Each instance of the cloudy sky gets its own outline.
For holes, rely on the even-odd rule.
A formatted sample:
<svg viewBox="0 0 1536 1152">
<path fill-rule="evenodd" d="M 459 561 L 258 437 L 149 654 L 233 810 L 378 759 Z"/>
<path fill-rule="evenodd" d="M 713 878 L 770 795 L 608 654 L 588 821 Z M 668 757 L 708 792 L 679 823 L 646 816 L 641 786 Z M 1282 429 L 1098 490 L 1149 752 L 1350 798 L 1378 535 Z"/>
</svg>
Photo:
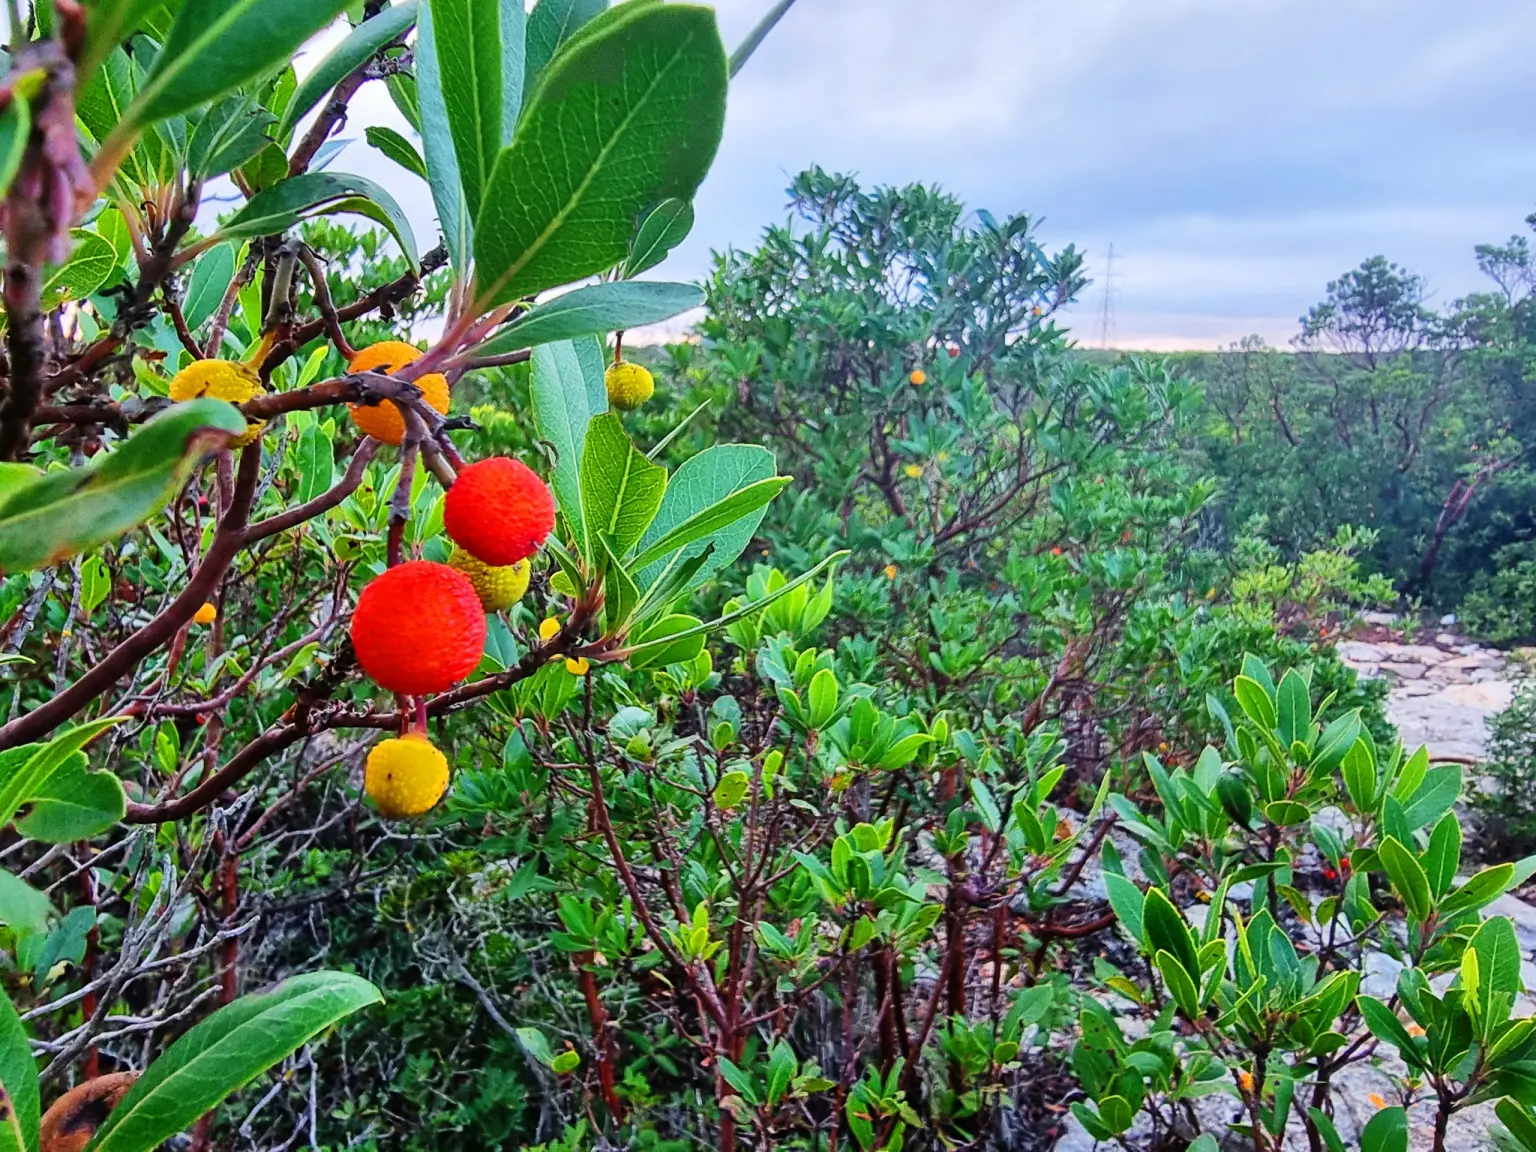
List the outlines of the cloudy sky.
<svg viewBox="0 0 1536 1152">
<path fill-rule="evenodd" d="M 1536 206 L 1536 76 L 1528 52 L 1536 37 L 1534 0 L 799 0 L 734 84 L 722 152 L 698 199 L 696 232 L 663 269 L 675 279 L 703 273 L 711 249 L 751 244 L 767 223 L 784 218 L 784 188 L 791 174 L 812 163 L 857 173 L 868 183 L 934 182 L 949 188 L 973 207 L 1037 215 L 1048 243 L 1086 248 L 1094 281 L 1076 310 L 1075 335 L 1097 343 L 1104 300 L 1105 255 L 1114 244 L 1111 344 L 1128 348 L 1211 347 L 1255 332 L 1282 343 L 1330 278 L 1379 252 L 1424 274 L 1440 303 L 1478 286 L 1472 246 L 1509 237 Z M 727 46 L 744 37 L 771 0 L 717 0 Z M 375 176 L 392 171 L 363 162 L 361 141 L 336 166 Z M 393 110 L 369 100 L 363 116 L 389 122 Z M 426 233 L 430 206 L 404 195 Z"/>
</svg>

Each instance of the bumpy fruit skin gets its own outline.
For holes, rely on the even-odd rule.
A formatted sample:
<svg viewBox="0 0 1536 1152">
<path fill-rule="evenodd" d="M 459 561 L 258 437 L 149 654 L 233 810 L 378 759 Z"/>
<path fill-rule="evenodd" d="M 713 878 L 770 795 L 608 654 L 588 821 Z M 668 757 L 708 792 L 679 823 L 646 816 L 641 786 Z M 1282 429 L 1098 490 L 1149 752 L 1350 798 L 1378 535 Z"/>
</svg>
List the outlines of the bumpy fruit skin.
<svg viewBox="0 0 1536 1152">
<path fill-rule="evenodd" d="M 400 738 L 381 741 L 370 751 L 365 768 L 365 791 L 383 815 L 393 820 L 418 816 L 430 810 L 441 800 L 449 785 L 449 767 L 445 757 L 424 735 L 412 732 Z"/>
<path fill-rule="evenodd" d="M 463 549 L 456 548 L 448 561 L 449 565 L 469 578 L 486 612 L 502 612 L 518 602 L 526 592 L 530 584 L 531 566 L 527 558 L 509 566 L 492 566 L 483 563 Z"/>
<path fill-rule="evenodd" d="M 641 365 L 625 361 L 620 361 L 610 366 L 605 373 L 605 383 L 610 406 L 616 409 L 627 411 L 635 409 L 647 401 L 654 393 L 654 380 L 652 374 Z"/>
<path fill-rule="evenodd" d="M 210 602 L 205 602 L 196 612 L 193 618 L 194 622 L 200 625 L 211 625 L 217 618 L 217 610 L 215 605 Z"/>
<path fill-rule="evenodd" d="M 394 402 L 386 400 L 375 406 L 359 404 L 348 405 L 354 421 L 362 432 L 384 443 L 399 446 L 406 432 L 404 420 Z M 351 372 L 373 371 L 390 374 L 420 358 L 422 354 L 417 348 L 400 341 L 384 341 L 369 346 L 357 352 L 348 363 Z M 450 393 L 447 378 L 443 374 L 429 373 L 414 381 L 429 405 L 440 413 L 446 414 L 450 406 Z"/>
<path fill-rule="evenodd" d="M 169 385 L 169 398 L 178 403 L 205 397 L 223 400 L 236 406 L 264 393 L 264 389 L 256 372 L 244 363 L 218 360 L 198 360 L 179 371 Z M 264 421 L 247 423 L 247 432 L 230 440 L 230 447 L 244 447 L 259 439 L 264 428 Z"/>
<path fill-rule="evenodd" d="M 464 467 L 445 496 L 444 527 L 450 539 L 477 559 L 490 566 L 509 566 L 532 555 L 548 536 L 555 523 L 554 499 L 547 485 L 527 466 L 508 457 L 493 457 Z"/>
<path fill-rule="evenodd" d="M 350 636 L 360 666 L 383 689 L 405 695 L 423 695 L 446 691 L 474 670 L 483 654 L 487 631 L 485 612 L 469 578 L 447 565 L 428 561 L 410 561 L 386 570 L 363 589 L 351 621 Z"/>
</svg>

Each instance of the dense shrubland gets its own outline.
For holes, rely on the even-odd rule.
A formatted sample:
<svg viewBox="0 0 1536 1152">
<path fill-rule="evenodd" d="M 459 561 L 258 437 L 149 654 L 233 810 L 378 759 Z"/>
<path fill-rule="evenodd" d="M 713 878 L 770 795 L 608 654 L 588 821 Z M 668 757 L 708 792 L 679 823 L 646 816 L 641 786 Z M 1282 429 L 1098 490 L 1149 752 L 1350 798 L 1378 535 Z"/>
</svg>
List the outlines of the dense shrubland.
<svg viewBox="0 0 1536 1152">
<path fill-rule="evenodd" d="M 1440 1147 L 1459 1112 L 1495 1100 L 1509 1147 L 1536 1149 L 1535 1024 L 1511 1020 L 1522 981 L 1514 927 L 1483 909 L 1532 873 L 1530 862 L 1462 870 L 1461 770 L 1395 744 L 1376 685 L 1359 684 L 1330 648 L 1342 623 L 1393 591 L 1360 560 L 1381 555 L 1383 526 L 1336 512 L 1324 531 L 1246 519 L 1213 547 L 1209 526 L 1230 490 L 1188 446 L 1210 436 L 1210 405 L 1165 362 L 1092 363 L 1074 353 L 1056 315 L 1084 287 L 1078 254 L 1044 250 L 1029 218 L 972 214 L 937 188 L 875 189 L 814 169 L 790 187 L 791 219 L 751 250 L 721 254 L 702 289 L 638 278 L 683 237 L 719 134 L 728 68 L 709 10 L 683 4 L 435 1 L 348 9 L 358 28 L 300 84 L 291 53 L 344 3 L 41 6 L 19 28 L 4 91 L 7 360 L 0 420 L 0 541 L 9 709 L 0 734 L 0 949 L 0 1148 L 445 1148 L 1044 1148 L 1068 1123 L 1132 1149 L 1279 1147 L 1288 1128 L 1313 1149 L 1402 1150 L 1411 1112 Z M 387 191 L 327 169 L 349 98 L 365 83 L 386 86 L 421 141 L 370 129 L 366 140 L 430 187 L 445 241 L 421 253 Z M 704 303 L 698 341 L 636 354 L 621 333 Z M 1358 1126 L 1336 1086 L 1394 1053 L 1379 1113 Z M 1376 952 L 1401 965 L 1395 988 L 1361 987 Z M 198 212 L 219 177 L 239 190 L 233 206 Z M 376 349 L 432 332 L 424 350 Z"/>
</svg>

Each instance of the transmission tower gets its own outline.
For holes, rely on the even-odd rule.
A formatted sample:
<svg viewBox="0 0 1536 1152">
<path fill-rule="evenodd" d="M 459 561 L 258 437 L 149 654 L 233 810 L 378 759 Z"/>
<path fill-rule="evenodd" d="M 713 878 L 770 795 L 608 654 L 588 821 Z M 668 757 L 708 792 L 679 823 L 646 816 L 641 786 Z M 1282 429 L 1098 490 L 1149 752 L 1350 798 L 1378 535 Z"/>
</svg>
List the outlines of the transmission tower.
<svg viewBox="0 0 1536 1152">
<path fill-rule="evenodd" d="M 1114 265 L 1116 257 L 1113 242 L 1108 249 L 1104 279 L 1103 300 L 1099 328 L 1099 345 L 1103 348 L 1109 348 L 1114 334 L 1114 292 L 1113 287 Z"/>
</svg>

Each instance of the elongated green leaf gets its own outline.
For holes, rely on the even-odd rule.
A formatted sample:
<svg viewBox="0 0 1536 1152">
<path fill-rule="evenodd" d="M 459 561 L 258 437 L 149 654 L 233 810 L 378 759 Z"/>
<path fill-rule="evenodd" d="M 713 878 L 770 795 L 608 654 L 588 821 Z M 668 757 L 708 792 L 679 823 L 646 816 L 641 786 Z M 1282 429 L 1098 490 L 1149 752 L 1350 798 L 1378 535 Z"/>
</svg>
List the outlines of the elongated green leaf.
<svg viewBox="0 0 1536 1152">
<path fill-rule="evenodd" d="M 371 983 L 350 974 L 323 971 L 292 977 L 268 992 L 246 996 L 221 1009 L 185 1034 L 151 1065 L 111 1113 L 89 1146 L 95 1152 L 145 1152 L 184 1130 L 223 1099 L 345 1017 L 383 998 Z"/>
<path fill-rule="evenodd" d="M 726 79 L 725 60 L 712 10 L 687 4 L 625 4 L 588 24 L 547 68 L 510 146 L 501 153 L 490 179 L 475 235 L 478 303 L 485 308 L 600 272 L 623 261 L 639 213 L 666 198 L 691 199 L 713 160 L 723 126 Z"/>
<path fill-rule="evenodd" d="M 246 430 L 246 420 L 233 406 L 219 400 L 201 399 L 174 406 L 154 417 L 116 449 L 100 455 L 83 468 L 48 473 L 27 484 L 9 490 L 0 500 L 0 571 L 8 574 L 48 566 L 119 536 L 159 510 L 178 491 L 203 454 Z"/>
<path fill-rule="evenodd" d="M 630 441 L 620 418 L 613 412 L 592 419 L 587 432 L 580 473 L 581 501 L 589 533 L 602 532 L 609 539 L 616 555 L 623 556 L 640 539 L 661 505 L 667 482 L 666 469 L 650 461 Z"/>
<path fill-rule="evenodd" d="M 1484 921 L 1470 941 L 1468 951 L 1476 956 L 1479 982 L 1476 995 L 1482 1035 L 1487 1038 L 1506 1021 L 1516 997 L 1521 990 L 1521 964 L 1523 959 L 1512 922 L 1508 917 L 1497 916 Z"/>
<path fill-rule="evenodd" d="M 694 222 L 694 209 L 690 202 L 678 199 L 668 199 L 646 214 L 630 245 L 630 251 L 624 267 L 624 277 L 631 278 L 659 264 L 690 232 Z"/>
<path fill-rule="evenodd" d="M 1394 837 L 1388 836 L 1378 848 L 1378 856 L 1394 887 L 1412 915 L 1421 922 L 1427 918 L 1432 906 L 1432 898 L 1427 874 L 1418 859 Z"/>
<path fill-rule="evenodd" d="M 77 76 L 91 77 L 115 48 L 141 27 L 145 17 L 165 0 L 86 0 L 87 33 L 83 53 L 77 63 Z"/>
<path fill-rule="evenodd" d="M 203 178 L 225 174 L 246 164 L 272 142 L 266 132 L 277 119 L 249 94 L 238 94 L 214 104 L 198 118 L 187 145 L 187 170 Z"/>
<path fill-rule="evenodd" d="M 1424 862 L 1432 891 L 1437 900 L 1445 896 L 1454 880 L 1459 866 L 1462 843 L 1462 832 L 1459 819 L 1453 814 L 1447 813 L 1434 827 L 1424 858 Z"/>
<path fill-rule="evenodd" d="M 0 1090 L 3 1094 L 0 1110 L 0 1152 L 22 1152 L 38 1147 L 40 1117 L 40 1101 L 37 1068 L 31 1052 L 25 1028 L 8 996 L 0 992 Z"/>
<path fill-rule="evenodd" d="M 50 778 L 33 790 L 31 811 L 17 822 L 17 830 L 26 838 L 51 843 L 68 843 L 91 838 L 107 830 L 123 818 L 126 808 L 126 801 L 121 782 L 109 772 L 88 770 L 88 762 L 84 753 L 75 753 L 64 762 Z"/>
<path fill-rule="evenodd" d="M 647 566 L 639 565 L 641 586 L 654 585 L 669 569 L 712 548 L 710 556 L 689 582 L 696 585 L 736 560 L 748 546 L 766 511 L 765 505 L 699 537 L 680 549 L 670 564 L 664 561 L 668 551 L 656 548 L 657 543 L 740 492 L 774 478 L 775 461 L 772 451 L 758 445 L 716 445 L 686 460 L 671 478 L 662 505 L 640 543 L 642 553 L 660 556 Z"/>
<path fill-rule="evenodd" d="M 233 245 L 220 244 L 203 253 L 196 261 L 189 281 L 182 312 L 189 328 L 195 331 L 214 314 L 235 275 L 236 254 Z"/>
<path fill-rule="evenodd" d="M 320 103 L 325 94 L 344 78 L 410 29 L 416 20 L 418 0 L 402 0 L 360 24 L 299 83 L 288 103 L 278 129 L 279 137 L 285 139 L 300 119 Z"/>
<path fill-rule="evenodd" d="M 56 912 L 47 896 L 11 872 L 0 868 L 0 923 L 10 927 L 18 937 L 46 932 L 50 921 L 56 918 Z"/>
<path fill-rule="evenodd" d="M 450 133 L 465 198 L 473 216 L 477 214 L 493 166 L 503 144 L 503 53 L 502 0 L 430 0 L 433 39 Z"/>
<path fill-rule="evenodd" d="M 539 0 L 527 20 L 524 95 L 525 104 L 541 74 L 560 46 L 585 24 L 606 10 L 609 0 Z"/>
<path fill-rule="evenodd" d="M 1406 1063 L 1415 1068 L 1420 1068 L 1424 1066 L 1422 1045 L 1411 1036 L 1393 1011 L 1383 1002 L 1377 998 L 1361 995 L 1356 1002 L 1365 1023 L 1373 1035 L 1397 1048 Z"/>
<path fill-rule="evenodd" d="M 1522 1147 L 1530 1152 L 1536 1152 L 1536 1121 L 1528 1110 L 1512 1098 L 1507 1098 L 1499 1101 L 1495 1108 L 1495 1112 L 1499 1120 Z"/>
<path fill-rule="evenodd" d="M 1168 951 L 1160 949 L 1155 953 L 1154 962 L 1164 979 L 1175 1003 L 1186 1018 L 1192 1020 L 1199 1016 L 1199 991 L 1187 968 Z"/>
<path fill-rule="evenodd" d="M 1273 730 L 1277 721 L 1277 713 L 1274 703 L 1258 682 L 1246 676 L 1239 675 L 1234 681 L 1234 694 L 1247 717 L 1257 726 L 1266 730 Z"/>
<path fill-rule="evenodd" d="M 107 717 L 79 725 L 39 746 L 23 761 L 18 764 L 8 761 L 3 764 L 5 775 L 0 780 L 0 828 L 10 822 L 20 807 L 43 793 L 53 776 L 83 747 L 102 732 L 125 721 L 126 717 Z"/>
<path fill-rule="evenodd" d="M 584 286 L 541 303 L 506 325 L 475 351 L 477 355 L 498 355 L 542 344 L 592 334 L 605 333 L 659 322 L 701 305 L 704 293 L 693 285 L 652 282 L 622 281 Z"/>
<path fill-rule="evenodd" d="M 1277 733 L 1284 747 L 1289 748 L 1294 741 L 1306 741 L 1310 733 L 1311 723 L 1310 697 L 1306 682 L 1299 672 L 1293 669 L 1285 674 L 1277 689 Z"/>
<path fill-rule="evenodd" d="M 1410 799 L 1405 802 L 1404 816 L 1411 830 L 1417 830 L 1436 821 L 1453 807 L 1462 790 L 1462 767 L 1456 764 L 1442 764 L 1430 768 Z"/>
<path fill-rule="evenodd" d="M 473 246 L 472 206 L 466 201 L 450 125 L 443 76 L 439 64 L 435 25 L 430 4 L 419 9 L 416 54 L 416 71 L 418 106 L 428 179 L 443 236 L 454 269 L 461 276 L 466 275 Z"/>
<path fill-rule="evenodd" d="M 1142 893 L 1133 882 L 1122 874 L 1105 871 L 1104 879 L 1111 908 L 1127 931 L 1138 943 L 1142 941 L 1144 929 L 1142 912 L 1144 898 Z"/>
<path fill-rule="evenodd" d="M 578 548 L 585 551 L 587 538 L 586 523 L 582 507 L 581 465 L 590 418 L 586 384 L 575 345 L 566 341 L 535 347 L 531 361 L 530 393 L 535 425 L 539 438 L 551 448 L 555 457 L 551 468 L 550 483 L 559 509 Z"/>
<path fill-rule="evenodd" d="M 0 112 L 0 198 L 7 193 L 20 167 L 31 128 L 30 108 L 28 102 L 18 95 Z"/>
<path fill-rule="evenodd" d="M 370 126 L 364 129 L 367 142 L 408 171 L 424 180 L 428 179 L 426 163 L 411 142 L 395 130 L 384 126 Z"/>
<path fill-rule="evenodd" d="M 286 63 L 304 42 L 332 21 L 347 6 L 348 0 L 184 0 L 166 41 L 126 118 L 128 125 L 137 126 L 186 112 Z"/>
<path fill-rule="evenodd" d="M 1442 916 L 1448 916 L 1470 909 L 1483 907 L 1505 891 L 1514 880 L 1515 868 L 1513 864 L 1505 863 L 1481 870 L 1444 898 L 1440 906 Z"/>
<path fill-rule="evenodd" d="M 791 477 L 774 476 L 739 489 L 670 530 L 650 544 L 633 562 L 635 568 L 642 569 L 676 551 L 732 525 L 755 512 L 762 510 L 792 481 Z"/>
<path fill-rule="evenodd" d="M 225 240 L 278 234 L 305 217 L 335 211 L 347 211 L 369 215 L 385 225 L 413 265 L 418 259 L 413 233 L 399 205 L 384 187 L 362 177 L 324 172 L 304 174 L 280 181 L 255 195 L 221 227 L 216 237 Z M 363 205 L 374 205 L 381 213 L 368 212 Z"/>
<path fill-rule="evenodd" d="M 1145 946 L 1149 952 L 1166 951 L 1183 966 L 1192 981 L 1199 980 L 1201 972 L 1192 933 L 1187 922 L 1160 889 L 1154 886 L 1148 889 L 1144 897 L 1142 917 Z"/>
</svg>

